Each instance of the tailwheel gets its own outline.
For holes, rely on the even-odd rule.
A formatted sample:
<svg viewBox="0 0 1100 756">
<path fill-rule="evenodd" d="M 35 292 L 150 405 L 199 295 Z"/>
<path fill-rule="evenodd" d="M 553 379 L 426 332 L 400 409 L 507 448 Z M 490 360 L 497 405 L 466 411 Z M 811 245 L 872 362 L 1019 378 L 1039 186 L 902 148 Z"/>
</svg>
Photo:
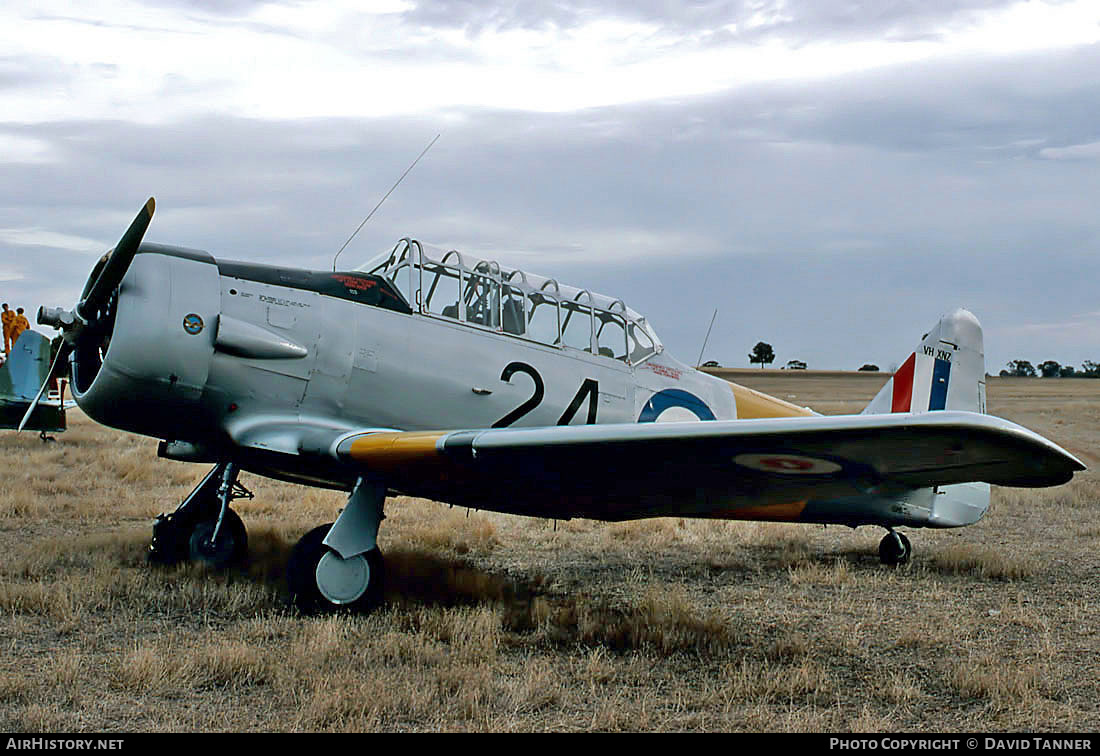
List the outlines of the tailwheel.
<svg viewBox="0 0 1100 756">
<path fill-rule="evenodd" d="M 880 561 L 884 564 L 894 566 L 906 563 L 910 560 L 912 549 L 909 539 L 903 534 L 891 529 L 883 538 L 879 546 Z"/>
<path fill-rule="evenodd" d="M 367 613 L 381 604 L 383 595 L 384 565 L 382 554 L 377 547 L 345 559 L 323 542 L 332 527 L 331 523 L 315 528 L 300 539 L 292 551 L 287 568 L 288 582 L 296 607 L 304 613 L 330 612 L 343 609 Z"/>
<path fill-rule="evenodd" d="M 219 528 L 217 517 L 198 521 L 191 532 L 188 542 L 188 553 L 191 561 L 203 564 L 215 569 L 222 569 L 242 559 L 247 552 L 247 531 L 239 515 L 231 509 L 227 509 Z"/>
</svg>

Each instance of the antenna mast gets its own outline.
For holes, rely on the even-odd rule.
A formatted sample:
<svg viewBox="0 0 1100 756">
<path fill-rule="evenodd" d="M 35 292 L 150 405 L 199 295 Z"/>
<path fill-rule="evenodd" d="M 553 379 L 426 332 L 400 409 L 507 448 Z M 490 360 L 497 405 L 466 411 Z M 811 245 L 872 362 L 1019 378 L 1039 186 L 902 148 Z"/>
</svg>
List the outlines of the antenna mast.
<svg viewBox="0 0 1100 756">
<path fill-rule="evenodd" d="M 709 339 L 710 334 L 717 315 L 718 309 L 716 308 L 713 315 L 700 352 L 696 365 L 701 366 L 703 354 L 704 353 L 706 344 Z"/>
<path fill-rule="evenodd" d="M 360 224 L 355 231 L 341 247 L 336 254 L 333 261 L 333 271 L 335 272 L 338 259 L 340 255 L 367 222 L 421 159 L 440 137 L 442 135 L 438 133 L 410 165 L 390 189 L 381 199 Z"/>
</svg>

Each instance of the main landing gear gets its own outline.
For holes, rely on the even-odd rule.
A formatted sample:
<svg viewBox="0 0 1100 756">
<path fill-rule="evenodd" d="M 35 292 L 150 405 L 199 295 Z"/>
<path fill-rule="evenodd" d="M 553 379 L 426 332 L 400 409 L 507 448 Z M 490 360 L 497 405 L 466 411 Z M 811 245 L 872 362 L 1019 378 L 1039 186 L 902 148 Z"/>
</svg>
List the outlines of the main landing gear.
<svg viewBox="0 0 1100 756">
<path fill-rule="evenodd" d="M 183 561 L 195 561 L 219 569 L 241 560 L 247 552 L 247 535 L 245 527 L 237 513 L 228 507 L 231 501 L 240 498 L 252 499 L 254 495 L 237 481 L 239 469 L 234 463 L 220 463 L 211 470 L 173 513 L 159 515 L 153 525 L 153 535 L 148 554 L 149 561 L 164 564 L 172 564 Z"/>
<path fill-rule="evenodd" d="M 347 504 L 335 522 L 315 528 L 300 539 L 293 549 L 287 567 L 288 581 L 295 605 L 304 612 L 332 611 L 342 609 L 368 611 L 381 604 L 383 595 L 384 561 L 377 544 L 377 533 L 382 520 L 386 488 L 383 483 L 360 478 L 351 492 Z M 148 556 L 150 561 L 166 564 L 188 561 L 200 562 L 219 569 L 241 560 L 247 552 L 247 534 L 241 518 L 228 506 L 235 499 L 254 496 L 237 481 L 239 469 L 234 463 L 220 463 L 211 470 L 174 512 L 157 516 Z"/>
<path fill-rule="evenodd" d="M 296 606 L 306 613 L 344 609 L 368 611 L 381 604 L 383 596 L 384 562 L 376 540 L 379 527 L 384 518 L 383 507 L 387 488 L 380 482 L 359 478 L 346 505 L 335 523 L 323 525 L 307 533 L 294 547 L 287 568 L 288 583 Z"/>
<path fill-rule="evenodd" d="M 894 530 L 890 529 L 880 542 L 879 549 L 880 560 L 883 564 L 894 566 L 907 563 L 912 555 L 912 548 L 909 540 L 905 535 Z"/>
</svg>

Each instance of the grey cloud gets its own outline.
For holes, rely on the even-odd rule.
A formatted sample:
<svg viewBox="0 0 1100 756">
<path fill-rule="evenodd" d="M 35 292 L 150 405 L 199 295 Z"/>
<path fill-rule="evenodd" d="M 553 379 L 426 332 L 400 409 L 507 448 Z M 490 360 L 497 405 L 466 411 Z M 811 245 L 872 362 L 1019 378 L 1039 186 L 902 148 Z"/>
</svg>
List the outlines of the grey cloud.
<svg viewBox="0 0 1100 756">
<path fill-rule="evenodd" d="M 120 18 L 95 18 L 42 13 L 32 16 L 32 21 L 62 21 L 89 26 L 128 30 L 138 34 L 151 31 L 155 31 L 159 33 L 170 33 L 196 35 L 197 32 L 166 26 L 155 26 L 144 24 L 136 24 Z"/>
<path fill-rule="evenodd" d="M 218 2 L 210 2 L 206 0 L 146 0 L 146 4 L 166 8 L 200 12 L 206 15 L 227 16 L 243 16 L 260 7 L 268 5 L 287 4 L 283 2 L 268 0 L 218 0 Z"/>
<path fill-rule="evenodd" d="M 0 56 L 0 89 L 23 89 L 60 84 L 72 78 L 76 68 L 55 58 L 44 56 Z M 3 117 L 4 122 L 18 117 L 19 113 L 6 113 Z"/>
<path fill-rule="evenodd" d="M 1095 308 L 1094 282 L 1100 279 L 1100 223 L 1093 206 L 1100 182 L 1090 161 L 1038 159 L 1042 151 L 1097 141 L 1088 113 L 1100 112 L 1100 94 L 1085 74 L 1097 55 L 1094 48 L 1057 57 L 909 67 L 839 82 L 752 88 L 704 98 L 555 115 L 466 109 L 447 118 L 325 119 L 281 122 L 209 117 L 155 127 L 113 122 L 77 122 L 5 127 L 6 133 L 46 140 L 59 158 L 50 164 L 6 166 L 0 190 L 0 228 L 35 227 L 113 244 L 147 195 L 157 195 L 158 208 L 149 239 L 208 249 L 218 256 L 327 268 L 338 247 L 438 130 L 444 136 L 351 244 L 340 263 L 364 260 L 404 235 L 514 261 L 508 251 L 530 250 L 523 266 L 623 298 L 651 318 L 673 353 L 694 360 L 713 308 L 721 310 L 707 356 L 734 365 L 761 338 L 775 345 L 779 360 L 802 359 L 820 368 L 900 361 L 939 315 L 959 305 L 973 309 L 987 326 L 987 356 L 992 370 L 1017 357 L 1077 364 L 1100 354 L 1054 350 L 1043 331 L 1012 328 L 1038 322 L 1061 322 Z M 43 304 L 71 304 L 91 265 L 88 257 L 8 245 L 0 248 L 4 271 L 16 267 L 27 277 L 17 285 Z M 669 244 L 661 255 L 632 256 L 626 238 L 646 237 Z"/>
<path fill-rule="evenodd" d="M 1039 150 L 1039 157 L 1051 160 L 1091 160 L 1100 159 L 1100 141 L 1083 144 L 1078 144 L 1061 147 L 1052 147 Z"/>
<path fill-rule="evenodd" d="M 1100 44 L 1060 53 L 1023 55 L 1010 58 L 993 57 L 896 66 L 825 82 L 780 83 L 746 89 L 734 96 L 712 100 L 704 118 L 740 130 L 748 139 L 756 135 L 762 140 L 864 145 L 888 150 L 917 153 L 945 150 L 1010 150 L 1019 155 L 1034 155 L 1044 143 L 1062 144 L 1095 141 L 1098 135 L 1095 113 L 1100 100 L 1100 85 L 1094 73 L 1100 66 Z"/>
<path fill-rule="evenodd" d="M 547 0 L 498 6 L 468 0 L 420 2 L 404 16 L 410 23 L 431 27 L 464 29 L 474 35 L 486 30 L 521 28 L 574 28 L 595 19 L 609 18 L 650 23 L 669 33 L 693 37 L 702 42 L 723 43 L 777 36 L 800 44 L 827 37 L 839 40 L 886 36 L 897 40 L 935 38 L 945 26 L 967 24 L 972 12 L 1009 5 L 1012 0 L 907 0 L 850 2 L 839 0 L 716 0 L 700 2 L 682 2 L 674 0 Z"/>
</svg>

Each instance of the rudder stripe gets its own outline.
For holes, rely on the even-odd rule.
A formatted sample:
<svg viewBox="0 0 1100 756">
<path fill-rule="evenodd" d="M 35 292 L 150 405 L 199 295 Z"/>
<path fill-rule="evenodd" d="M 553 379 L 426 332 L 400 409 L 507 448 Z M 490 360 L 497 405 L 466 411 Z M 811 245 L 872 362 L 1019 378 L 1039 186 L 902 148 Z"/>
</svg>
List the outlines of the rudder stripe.
<svg viewBox="0 0 1100 756">
<path fill-rule="evenodd" d="M 909 412 L 911 408 L 916 353 L 912 353 L 893 377 L 893 388 L 891 408 L 891 413 L 904 412 Z"/>
</svg>

